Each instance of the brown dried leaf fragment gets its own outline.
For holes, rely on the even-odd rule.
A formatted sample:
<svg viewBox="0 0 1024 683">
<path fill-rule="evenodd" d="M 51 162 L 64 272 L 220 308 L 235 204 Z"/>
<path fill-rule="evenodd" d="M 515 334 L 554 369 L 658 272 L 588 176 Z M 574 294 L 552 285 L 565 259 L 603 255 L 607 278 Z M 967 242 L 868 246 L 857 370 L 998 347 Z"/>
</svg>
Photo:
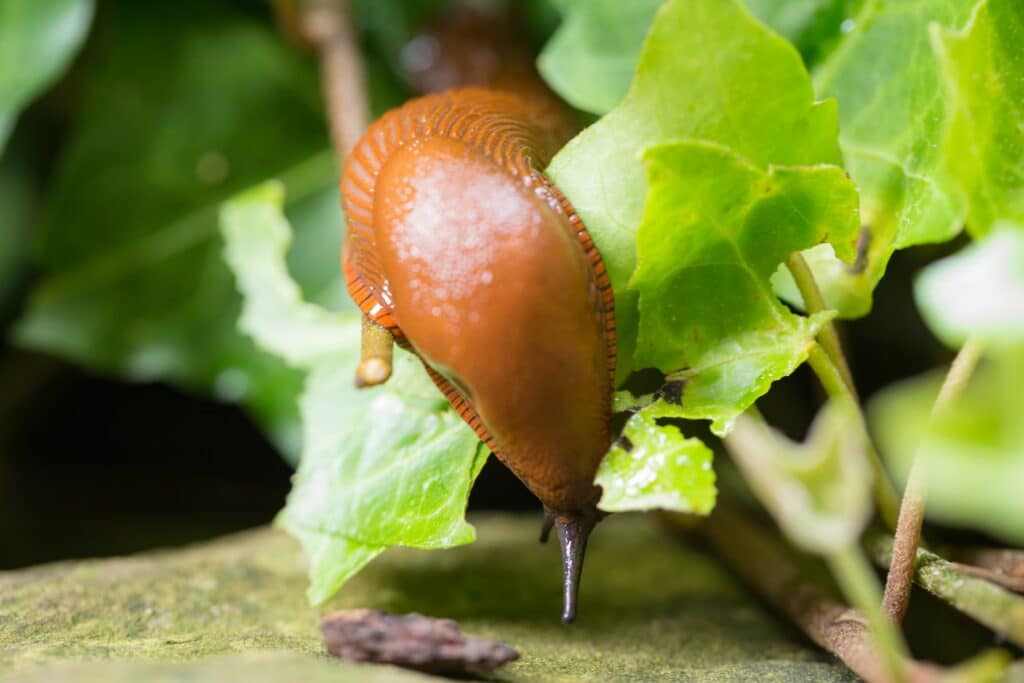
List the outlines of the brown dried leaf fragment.
<svg viewBox="0 0 1024 683">
<path fill-rule="evenodd" d="M 332 613 L 322 619 L 321 626 L 327 650 L 333 655 L 350 661 L 384 663 L 434 674 L 486 676 L 498 668 L 519 658 L 518 652 L 505 644 L 465 636 L 453 620 L 428 617 L 415 613 L 395 615 L 368 609 L 355 609 Z"/>
</svg>

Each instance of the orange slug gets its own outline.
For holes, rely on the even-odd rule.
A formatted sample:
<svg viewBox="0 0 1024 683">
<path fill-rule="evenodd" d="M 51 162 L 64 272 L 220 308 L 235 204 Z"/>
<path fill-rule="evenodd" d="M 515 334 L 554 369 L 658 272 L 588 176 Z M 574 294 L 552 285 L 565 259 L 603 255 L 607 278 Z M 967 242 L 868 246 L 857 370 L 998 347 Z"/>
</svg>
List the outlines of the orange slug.
<svg viewBox="0 0 1024 683">
<path fill-rule="evenodd" d="M 384 115 L 371 126 L 347 158 L 341 185 L 347 228 L 342 260 L 349 291 L 371 327 L 386 329 L 397 343 L 417 354 L 446 398 L 491 450 L 544 504 L 546 520 L 542 541 L 554 525 L 562 547 L 564 588 L 563 622 L 573 621 L 586 538 L 599 518 L 594 473 L 610 442 L 609 425 L 615 368 L 615 332 L 613 295 L 602 258 L 571 204 L 541 171 L 573 130 L 563 107 L 527 88 L 525 96 L 496 89 L 458 88 L 418 98 Z"/>
</svg>

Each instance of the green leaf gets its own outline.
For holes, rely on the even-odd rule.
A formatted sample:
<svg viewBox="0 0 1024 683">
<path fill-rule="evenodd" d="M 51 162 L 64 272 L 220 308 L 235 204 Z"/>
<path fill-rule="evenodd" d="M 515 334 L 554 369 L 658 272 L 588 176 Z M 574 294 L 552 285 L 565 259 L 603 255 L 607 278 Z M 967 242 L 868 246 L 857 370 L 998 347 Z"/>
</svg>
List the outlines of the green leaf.
<svg viewBox="0 0 1024 683">
<path fill-rule="evenodd" d="M 638 320 L 636 292 L 626 287 L 636 265 L 636 242 L 648 186 L 640 154 L 650 146 L 688 138 L 718 142 L 762 169 L 771 164 L 796 165 L 839 162 L 835 103 L 814 103 L 810 81 L 793 46 L 752 18 L 737 2 L 725 0 L 671 0 L 658 13 L 642 52 L 635 77 L 625 101 L 570 142 L 554 159 L 547 171 L 571 201 L 589 229 L 605 261 L 616 295 L 620 380 L 632 369 Z"/>
<path fill-rule="evenodd" d="M 854 546 L 872 514 L 872 472 L 864 453 L 866 445 L 856 407 L 845 401 L 833 399 L 818 413 L 804 443 L 795 443 L 776 430 L 770 428 L 759 418 L 744 414 L 738 419 L 734 430 L 726 440 L 726 444 L 748 482 L 791 540 L 806 550 L 820 554 L 828 554 Z"/>
<path fill-rule="evenodd" d="M 656 13 L 665 0 L 553 0 L 563 15 L 562 23 L 547 43 L 538 60 L 539 70 L 549 85 L 564 99 L 577 108 L 597 114 L 604 114 L 620 102 L 628 91 L 645 38 Z M 743 0 L 746 6 L 754 16 L 795 45 L 808 65 L 814 65 L 836 42 L 863 0 Z"/>
<path fill-rule="evenodd" d="M 948 178 L 943 173 L 939 144 L 948 110 L 937 63 L 929 44 L 928 27 L 933 21 L 945 26 L 961 26 L 967 19 L 975 0 L 922 0 L 918 2 L 887 2 L 868 0 L 853 20 L 853 25 L 813 74 L 817 95 L 834 98 L 839 102 L 840 140 L 846 167 L 861 192 L 861 217 L 865 230 L 862 256 L 854 268 L 837 260 L 827 245 L 819 246 L 805 255 L 828 302 L 843 317 L 860 317 L 870 310 L 872 293 L 895 250 L 919 244 L 949 240 L 961 230 L 964 210 Z M 802 300 L 787 273 L 780 272 L 775 286 L 789 300 L 802 305 Z"/>
<path fill-rule="evenodd" d="M 222 255 L 217 226 L 217 204 L 235 192 L 276 173 L 287 183 L 300 235 L 292 263 L 304 288 L 332 303 L 343 288 L 336 258 L 323 257 L 339 251 L 343 223 L 334 188 L 337 169 L 328 148 L 314 66 L 284 43 L 272 28 L 218 5 L 204 2 L 152 3 L 112 2 L 97 33 L 81 111 L 58 164 L 37 234 L 36 255 L 44 274 L 16 331 L 20 344 L 59 355 L 96 370 L 145 381 L 167 380 L 243 403 L 267 424 L 280 445 L 295 450 L 298 432 L 296 398 L 301 388 L 301 374 L 257 348 L 234 328 L 240 303 Z"/>
<path fill-rule="evenodd" d="M 238 325 L 263 348 L 295 366 L 307 369 L 315 367 L 322 359 L 345 353 L 350 355 L 358 351 L 358 334 L 353 335 L 353 321 L 359 317 L 354 309 L 344 314 L 332 313 L 320 306 L 305 301 L 299 285 L 291 278 L 285 257 L 294 235 L 282 212 L 285 201 L 285 186 L 278 182 L 269 182 L 238 195 L 221 210 L 221 224 L 227 245 L 225 258 L 245 298 Z"/>
<path fill-rule="evenodd" d="M 1024 227 L 1024 49 L 1024 6 L 1017 0 L 981 0 L 963 33 L 932 26 L 932 42 L 949 94 L 951 119 L 943 150 L 947 169 L 963 191 L 967 205 L 967 227 L 974 236 L 985 235 L 999 219 L 1014 220 Z"/>
<path fill-rule="evenodd" d="M 797 47 L 808 67 L 812 67 L 828 54 L 844 32 L 848 32 L 852 25 L 851 20 L 866 0 L 744 0 L 745 4 L 754 16 L 771 27 Z"/>
<path fill-rule="evenodd" d="M 684 417 L 679 407 L 661 400 L 637 412 L 629 418 L 620 436 L 601 462 L 594 482 L 603 490 L 599 508 L 610 512 L 661 509 L 706 515 L 713 509 L 716 499 L 715 474 L 712 468 L 713 453 L 699 438 L 685 438 L 676 426 L 659 424 L 658 420 L 663 418 Z"/>
<path fill-rule="evenodd" d="M 604 114 L 620 102 L 628 90 L 644 40 L 656 12 L 665 0 L 632 0 L 626 3 L 619 0 L 555 0 L 564 17 L 556 33 L 549 39 L 538 59 L 540 73 L 551 87 L 564 99 L 577 108 L 597 114 Z"/>
<path fill-rule="evenodd" d="M 238 280 L 244 303 L 240 324 L 262 347 L 309 371 L 300 404 L 303 428 L 303 454 L 280 524 L 299 538 L 310 561 L 310 601 L 319 604 L 333 595 L 344 582 L 390 545 L 440 548 L 472 542 L 475 533 L 463 518 L 469 490 L 488 454 L 472 432 L 433 385 L 419 361 L 407 352 L 396 350 L 394 375 L 386 386 L 357 390 L 352 379 L 359 360 L 360 313 L 353 310 L 337 314 L 305 301 L 297 284 L 291 278 L 284 258 L 292 233 L 283 212 L 283 186 L 272 182 L 243 193 L 224 206 L 221 221 L 226 244 L 226 258 Z"/>
<path fill-rule="evenodd" d="M 84 40 L 90 25 L 94 9 L 93 0 L 5 0 L 0 6 L 0 153 L 13 126 L 18 112 L 61 75 Z"/>
<path fill-rule="evenodd" d="M 943 412 L 940 419 L 931 419 L 932 407 L 942 381 L 942 373 L 937 372 L 892 386 L 877 395 L 869 405 L 869 417 L 885 458 L 898 479 L 905 481 L 912 461 L 917 457 L 925 474 L 928 493 L 926 513 L 929 519 L 946 524 L 969 527 L 994 534 L 1015 545 L 1024 544 L 1024 433 L 1024 393 L 1024 344 L 989 351 L 960 398 Z"/>
<path fill-rule="evenodd" d="M 915 284 L 915 294 L 919 308 L 929 326 L 941 339 L 954 348 L 961 346 L 970 337 L 974 337 L 989 347 L 1024 343 L 1024 224 L 1001 223 L 985 239 L 964 249 L 956 254 L 929 265 L 920 275 Z"/>
<path fill-rule="evenodd" d="M 791 254 L 830 238 L 847 258 L 852 258 L 857 229 L 857 192 L 841 169 L 835 166 L 758 168 L 719 145 L 690 141 L 649 148 L 645 153 L 650 191 L 638 238 L 638 267 L 630 285 L 640 293 L 640 326 L 636 357 L 640 367 L 656 367 L 685 382 L 682 405 L 687 417 L 711 418 L 720 433 L 776 380 L 789 374 L 804 361 L 818 331 L 832 316 L 826 313 L 807 318 L 793 314 L 775 298 L 770 282 L 771 273 Z"/>
</svg>

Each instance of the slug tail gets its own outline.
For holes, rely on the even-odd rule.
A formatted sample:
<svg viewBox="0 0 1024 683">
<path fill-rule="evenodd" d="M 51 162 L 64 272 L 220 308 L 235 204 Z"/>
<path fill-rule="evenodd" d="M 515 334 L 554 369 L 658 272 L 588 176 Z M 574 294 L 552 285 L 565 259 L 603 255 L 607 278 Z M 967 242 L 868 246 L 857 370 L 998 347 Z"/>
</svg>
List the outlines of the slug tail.
<svg viewBox="0 0 1024 683">
<path fill-rule="evenodd" d="M 554 522 L 562 552 L 563 562 L 563 609 L 562 620 L 566 625 L 575 621 L 577 611 L 578 591 L 586 548 L 589 536 L 598 519 L 596 515 L 560 515 Z"/>
</svg>

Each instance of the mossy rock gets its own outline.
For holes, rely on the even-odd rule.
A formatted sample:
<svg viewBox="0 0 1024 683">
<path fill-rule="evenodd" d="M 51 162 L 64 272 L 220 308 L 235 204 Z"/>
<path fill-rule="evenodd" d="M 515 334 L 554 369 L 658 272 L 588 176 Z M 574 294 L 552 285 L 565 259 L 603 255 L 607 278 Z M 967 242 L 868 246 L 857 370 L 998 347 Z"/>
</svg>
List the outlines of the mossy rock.
<svg viewBox="0 0 1024 683">
<path fill-rule="evenodd" d="M 337 599 L 324 610 L 358 606 L 455 618 L 469 634 L 501 640 L 519 649 L 522 659 L 499 672 L 505 681 L 777 680 L 826 681 L 854 680 L 839 663 L 806 643 L 796 632 L 764 611 L 703 547 L 681 544 L 646 517 L 619 515 L 602 524 L 593 535 L 582 587 L 578 622 L 569 628 L 560 624 L 559 563 L 557 547 L 536 544 L 539 518 L 490 516 L 475 518 L 479 542 L 446 552 L 397 549 L 389 552 L 347 585 Z M 124 558 L 69 562 L 0 574 L 0 676 L 2 681 L 213 681 L 232 671 L 230 678 L 252 682 L 304 680 L 411 681 L 429 678 L 389 668 L 348 665 L 324 656 L 318 625 L 319 612 L 305 602 L 306 570 L 298 544 L 278 530 L 259 529 L 188 548 Z"/>
</svg>

